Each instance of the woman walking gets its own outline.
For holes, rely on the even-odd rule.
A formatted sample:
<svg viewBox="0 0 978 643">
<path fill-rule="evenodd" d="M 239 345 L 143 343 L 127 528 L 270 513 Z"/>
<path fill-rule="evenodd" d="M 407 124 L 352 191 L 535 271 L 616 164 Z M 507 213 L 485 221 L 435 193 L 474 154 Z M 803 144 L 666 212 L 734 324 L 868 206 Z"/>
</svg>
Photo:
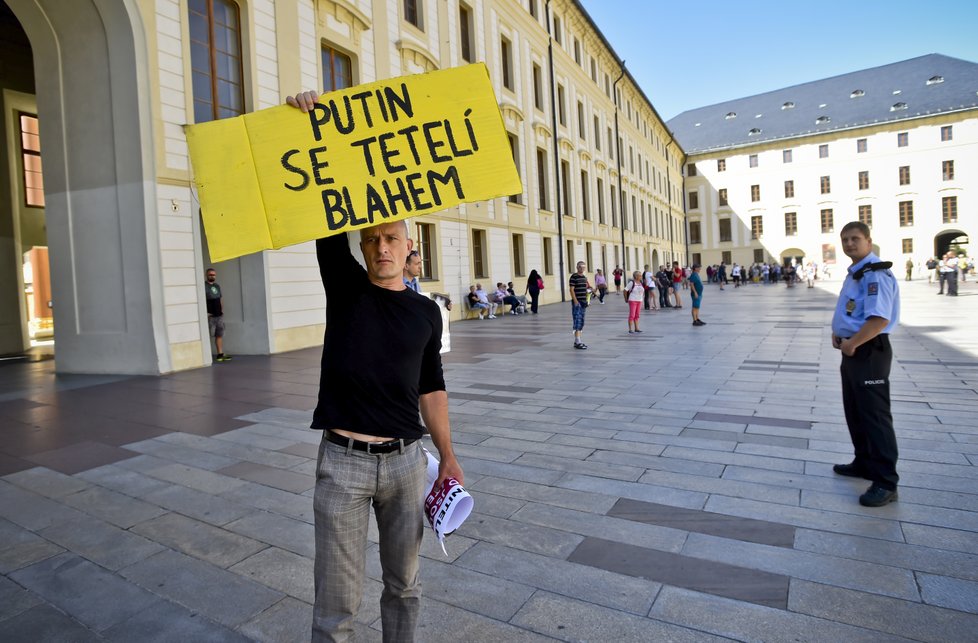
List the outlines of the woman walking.
<svg viewBox="0 0 978 643">
<path fill-rule="evenodd" d="M 540 291 L 544 288 L 544 283 L 541 277 L 535 269 L 530 271 L 531 272 L 528 278 L 526 291 L 529 295 L 531 299 L 530 311 L 534 314 L 538 314 L 538 303 Z"/>
<path fill-rule="evenodd" d="M 628 323 L 629 333 L 630 334 L 643 332 L 639 329 L 639 320 L 640 312 L 644 298 L 645 289 L 642 283 L 642 277 L 640 271 L 635 271 L 632 278 L 627 284 L 625 292 L 625 296 L 629 309 Z"/>
<path fill-rule="evenodd" d="M 598 292 L 599 303 L 603 305 L 604 303 L 604 299 L 608 289 L 607 280 L 602 269 L 597 269 L 595 275 L 595 286 Z"/>
</svg>

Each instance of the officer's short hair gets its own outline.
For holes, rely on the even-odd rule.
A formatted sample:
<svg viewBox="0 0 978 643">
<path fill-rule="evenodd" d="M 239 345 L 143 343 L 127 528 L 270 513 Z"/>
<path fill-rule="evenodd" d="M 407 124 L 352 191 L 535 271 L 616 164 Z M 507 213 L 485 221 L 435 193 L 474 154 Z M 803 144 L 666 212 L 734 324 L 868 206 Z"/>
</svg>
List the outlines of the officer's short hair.
<svg viewBox="0 0 978 643">
<path fill-rule="evenodd" d="M 860 231 L 865 238 L 869 239 L 871 235 L 870 227 L 864 223 L 860 221 L 851 221 L 844 226 L 840 232 L 841 235 L 852 229 L 856 229 Z"/>
</svg>

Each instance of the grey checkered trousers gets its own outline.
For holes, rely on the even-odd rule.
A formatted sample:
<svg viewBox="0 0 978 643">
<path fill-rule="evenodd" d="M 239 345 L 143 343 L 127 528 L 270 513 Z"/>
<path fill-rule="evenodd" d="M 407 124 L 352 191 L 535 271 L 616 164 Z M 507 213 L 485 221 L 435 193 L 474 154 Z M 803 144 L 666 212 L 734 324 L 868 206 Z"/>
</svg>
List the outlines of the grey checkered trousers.
<svg viewBox="0 0 978 643">
<path fill-rule="evenodd" d="M 363 596 L 369 512 L 372 503 L 377 520 L 384 588 L 380 602 L 384 642 L 413 641 L 420 612 L 419 552 L 423 533 L 423 495 L 426 482 L 427 461 L 419 441 L 388 454 L 372 455 L 322 440 L 319 450 L 314 505 L 316 550 L 315 561 L 315 598 L 312 641 L 347 641 L 352 639 L 354 620 Z"/>
</svg>

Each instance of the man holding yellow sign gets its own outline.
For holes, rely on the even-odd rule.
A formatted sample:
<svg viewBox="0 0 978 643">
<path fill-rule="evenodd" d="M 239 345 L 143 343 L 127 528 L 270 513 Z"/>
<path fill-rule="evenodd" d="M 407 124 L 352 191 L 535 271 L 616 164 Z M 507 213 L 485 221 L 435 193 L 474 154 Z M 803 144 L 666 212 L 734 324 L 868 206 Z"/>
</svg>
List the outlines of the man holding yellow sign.
<svg viewBox="0 0 978 643">
<path fill-rule="evenodd" d="M 212 260 L 221 261 L 257 251 L 281 247 L 381 223 L 438 211 L 466 202 L 478 201 L 523 191 L 485 65 L 474 65 L 363 85 L 323 95 L 304 114 L 284 106 L 187 127 L 187 136 Z"/>
<path fill-rule="evenodd" d="M 313 641 L 350 639 L 363 591 L 370 506 L 377 517 L 384 586 L 381 609 L 384 640 L 413 641 L 420 611 L 419 559 L 427 462 L 419 441 L 424 432 L 418 411 L 439 454 L 437 486 L 450 477 L 463 484 L 463 473 L 452 448 L 447 397 L 440 355 L 442 319 L 436 303 L 405 286 L 402 271 L 413 245 L 405 218 L 462 203 L 515 193 L 522 190 L 484 64 L 360 86 L 320 96 L 310 91 L 287 98 L 288 105 L 187 129 L 210 253 L 217 260 L 314 239 L 327 301 L 320 390 L 311 428 L 322 430 L 314 503 L 316 548 Z M 358 229 L 365 267 L 350 252 L 346 231 Z"/>
</svg>

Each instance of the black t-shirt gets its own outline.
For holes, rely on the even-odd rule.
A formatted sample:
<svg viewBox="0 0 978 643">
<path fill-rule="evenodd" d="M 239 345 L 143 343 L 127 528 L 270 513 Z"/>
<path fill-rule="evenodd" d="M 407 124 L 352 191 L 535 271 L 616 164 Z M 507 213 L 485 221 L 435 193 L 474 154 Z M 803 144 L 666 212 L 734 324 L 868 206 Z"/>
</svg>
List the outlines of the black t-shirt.
<svg viewBox="0 0 978 643">
<path fill-rule="evenodd" d="M 420 438 L 423 432 L 419 417 L 419 395 L 445 389 L 440 355 L 442 322 L 439 305 L 410 289 L 394 291 L 371 284 L 366 271 L 350 253 L 346 233 L 317 240 L 317 255 L 327 299 L 327 323 L 322 360 L 319 398 L 311 426 L 315 429 L 342 429 L 370 435 L 410 439 Z"/>
<path fill-rule="evenodd" d="M 216 282 L 212 283 L 209 282 L 205 284 L 205 297 L 207 312 L 209 316 L 223 316 L 222 304 L 221 300 L 222 296 L 221 288 Z"/>
</svg>

